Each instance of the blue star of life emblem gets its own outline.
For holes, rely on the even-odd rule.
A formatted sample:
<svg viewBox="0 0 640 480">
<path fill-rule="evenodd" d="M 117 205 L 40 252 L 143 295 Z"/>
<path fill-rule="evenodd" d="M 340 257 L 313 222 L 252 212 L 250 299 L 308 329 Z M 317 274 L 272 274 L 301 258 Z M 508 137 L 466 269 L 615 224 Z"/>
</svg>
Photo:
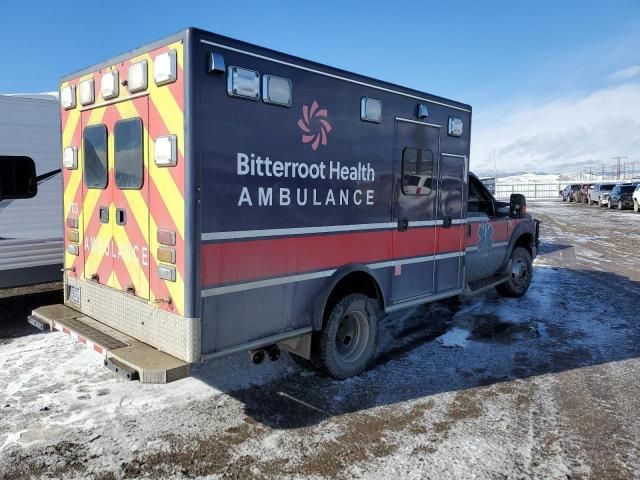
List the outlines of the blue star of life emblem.
<svg viewBox="0 0 640 480">
<path fill-rule="evenodd" d="M 493 225 L 489 223 L 483 223 L 479 225 L 478 236 L 478 242 L 477 246 L 480 256 L 484 257 L 488 256 L 491 249 L 492 248 L 494 231 Z"/>
</svg>

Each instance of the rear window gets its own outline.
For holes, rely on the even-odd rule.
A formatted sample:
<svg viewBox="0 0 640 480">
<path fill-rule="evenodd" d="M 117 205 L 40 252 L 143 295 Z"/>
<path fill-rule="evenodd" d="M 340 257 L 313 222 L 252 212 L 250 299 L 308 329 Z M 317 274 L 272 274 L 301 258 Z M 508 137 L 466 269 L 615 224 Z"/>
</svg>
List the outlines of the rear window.
<svg viewBox="0 0 640 480">
<path fill-rule="evenodd" d="M 135 118 L 118 121 L 115 125 L 114 133 L 115 143 L 115 175 L 117 187 L 121 189 L 140 189 L 143 184 L 143 164 L 142 123 L 140 118 Z"/>
<path fill-rule="evenodd" d="M 623 193 L 633 193 L 636 187 L 632 185 L 628 185 L 630 186 L 625 186 L 621 187 L 622 194 Z"/>
<path fill-rule="evenodd" d="M 600 191 L 611 191 L 614 187 L 614 185 L 602 185 L 599 187 Z"/>
<path fill-rule="evenodd" d="M 83 138 L 84 162 L 84 177 L 85 185 L 89 188 L 93 188 L 104 189 L 107 185 L 108 178 L 107 161 L 107 132 L 106 125 L 99 125 L 89 126 L 85 128 Z"/>
</svg>

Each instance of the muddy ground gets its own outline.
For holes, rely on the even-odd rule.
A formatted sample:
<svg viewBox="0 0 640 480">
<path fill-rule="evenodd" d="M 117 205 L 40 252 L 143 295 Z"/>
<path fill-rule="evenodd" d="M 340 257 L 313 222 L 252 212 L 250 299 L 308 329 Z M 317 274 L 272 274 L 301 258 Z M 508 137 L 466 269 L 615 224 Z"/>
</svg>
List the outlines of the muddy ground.
<svg viewBox="0 0 640 480">
<path fill-rule="evenodd" d="M 341 478 L 575 478 L 610 479 L 640 478 L 640 215 L 552 201 L 529 204 L 529 211 L 543 221 L 542 246 L 530 291 L 522 300 L 505 299 L 492 292 L 470 299 L 457 309 L 440 303 L 385 318 L 379 357 L 370 372 L 342 383 L 302 370 L 287 358 L 254 368 L 244 353 L 196 366 L 193 377 L 163 386 L 124 382 L 102 367 L 100 358 L 60 333 L 38 334 L 24 323 L 24 314 L 34 305 L 56 301 L 56 292 L 27 295 L 22 291 L 0 298 L 0 427 L 0 478 L 251 478 L 272 477 Z"/>
</svg>

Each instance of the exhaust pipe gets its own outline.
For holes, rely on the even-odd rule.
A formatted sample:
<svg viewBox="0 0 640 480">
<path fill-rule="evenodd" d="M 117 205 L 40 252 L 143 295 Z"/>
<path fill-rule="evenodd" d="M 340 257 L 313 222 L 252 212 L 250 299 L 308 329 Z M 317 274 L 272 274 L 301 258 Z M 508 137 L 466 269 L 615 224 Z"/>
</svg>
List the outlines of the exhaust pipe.
<svg viewBox="0 0 640 480">
<path fill-rule="evenodd" d="M 269 347 L 268 346 L 267 352 L 269 357 L 271 361 L 277 361 L 280 357 L 280 349 L 277 345 L 273 345 Z"/>
<path fill-rule="evenodd" d="M 261 349 L 250 352 L 253 363 L 257 365 L 262 363 L 264 361 L 265 357 L 265 351 Z"/>
<path fill-rule="evenodd" d="M 281 355 L 280 348 L 276 345 L 271 345 L 264 348 L 249 351 L 250 358 L 254 364 L 258 365 L 262 363 L 265 359 L 268 356 L 271 361 L 275 361 L 279 359 Z"/>
</svg>

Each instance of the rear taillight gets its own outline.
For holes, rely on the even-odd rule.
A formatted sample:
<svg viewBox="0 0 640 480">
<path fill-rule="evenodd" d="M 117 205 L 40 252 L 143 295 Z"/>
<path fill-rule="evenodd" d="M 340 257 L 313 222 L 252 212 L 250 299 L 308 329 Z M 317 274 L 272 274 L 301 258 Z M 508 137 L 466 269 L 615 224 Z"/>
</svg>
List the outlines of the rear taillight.
<svg viewBox="0 0 640 480">
<path fill-rule="evenodd" d="M 78 230 L 73 229 L 69 229 L 67 232 L 67 237 L 70 242 L 78 243 L 79 239 L 79 234 Z"/>
<path fill-rule="evenodd" d="M 159 265 L 157 268 L 157 274 L 159 278 L 163 279 L 168 281 L 175 282 L 176 278 L 176 271 L 175 267 L 171 266 L 163 265 Z"/>
<path fill-rule="evenodd" d="M 174 231 L 164 230 L 157 230 L 157 241 L 162 245 L 171 246 L 175 246 L 176 242 L 176 235 Z"/>
<path fill-rule="evenodd" d="M 159 247 L 157 250 L 157 259 L 161 262 L 175 264 L 176 258 L 176 252 L 174 248 L 166 247 Z"/>
</svg>

